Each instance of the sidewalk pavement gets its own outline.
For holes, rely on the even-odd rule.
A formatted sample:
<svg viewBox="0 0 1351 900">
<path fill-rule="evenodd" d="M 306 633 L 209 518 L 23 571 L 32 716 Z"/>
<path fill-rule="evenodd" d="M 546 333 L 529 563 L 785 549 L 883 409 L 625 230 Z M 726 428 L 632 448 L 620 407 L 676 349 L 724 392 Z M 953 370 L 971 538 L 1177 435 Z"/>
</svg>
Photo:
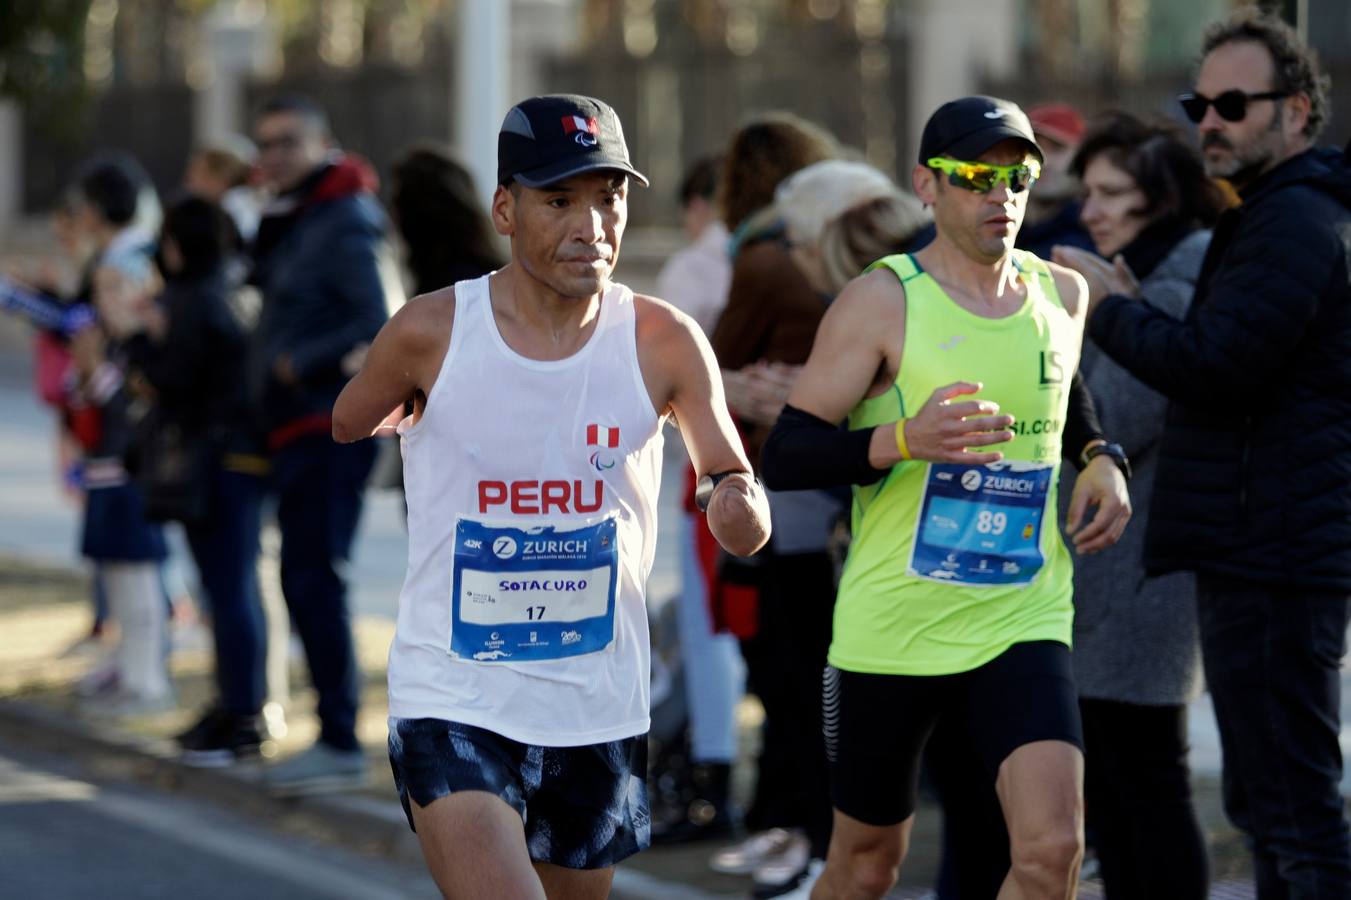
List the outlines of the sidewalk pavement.
<svg viewBox="0 0 1351 900">
<path fill-rule="evenodd" d="M 362 706 L 357 729 L 370 763 L 370 786 L 352 793 L 283 800 L 270 797 L 262 785 L 259 765 L 243 765 L 225 769 L 195 769 L 179 763 L 170 737 L 189 725 L 210 699 L 210 642 L 201 626 L 176 626 L 172 668 L 179 704 L 176 710 L 112 724 L 83 715 L 73 685 L 94 663 L 90 654 L 62 654 L 88 632 L 90 585 L 82 573 L 11 558 L 0 558 L 0 723 L 0 735 L 44 752 L 82 756 L 101 767 L 169 790 L 191 792 L 257 816 L 282 829 L 338 843 L 360 853 L 404 861 L 420 861 L 416 838 L 408 829 L 394 793 L 385 751 L 386 729 L 385 660 L 394 625 L 388 618 L 356 617 L 357 652 L 363 673 Z M 748 896 L 749 879 L 715 874 L 706 865 L 716 844 L 652 849 L 621 865 L 615 878 L 615 898 L 698 898 Z M 1223 820 L 1216 777 L 1197 778 L 1197 806 L 1211 843 L 1213 898 L 1251 897 L 1249 866 L 1239 837 Z M 893 898 L 921 898 L 931 884 L 938 860 L 940 815 L 935 808 L 920 808 L 907 866 Z M 312 691 L 296 691 L 287 714 L 288 732 L 272 753 L 281 757 L 307 746 L 318 733 Z M 293 659 L 293 685 L 306 684 L 303 660 Z M 1099 885 L 1084 883 L 1080 897 L 1101 897 Z M 754 748 L 755 734 L 742 735 L 747 754 Z M 756 721 L 753 708 L 743 719 Z"/>
</svg>

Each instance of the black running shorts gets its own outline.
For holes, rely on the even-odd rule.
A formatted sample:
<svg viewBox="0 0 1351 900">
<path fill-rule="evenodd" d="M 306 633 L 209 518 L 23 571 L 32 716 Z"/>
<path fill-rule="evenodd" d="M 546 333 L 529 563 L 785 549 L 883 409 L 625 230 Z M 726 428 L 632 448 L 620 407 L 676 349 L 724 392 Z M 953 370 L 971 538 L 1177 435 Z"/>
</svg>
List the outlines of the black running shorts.
<svg viewBox="0 0 1351 900">
<path fill-rule="evenodd" d="M 1003 760 L 1019 746 L 1045 740 L 1062 741 L 1083 749 L 1082 730 L 1068 647 L 1052 640 L 1016 644 L 978 669 L 952 675 L 916 676 L 854 673 L 827 666 L 824 678 L 823 722 L 834 806 L 842 812 L 871 826 L 895 825 L 914 812 L 922 752 L 940 714 L 958 716 L 962 731 L 973 736 L 976 754 L 984 764 L 984 775 L 993 781 Z"/>
<path fill-rule="evenodd" d="M 646 785 L 647 763 L 647 735 L 592 745 L 573 747 L 545 747 L 520 743 L 484 729 L 434 718 L 390 720 L 389 753 L 396 787 L 410 826 L 414 827 L 409 797 L 421 807 L 456 791 L 473 790 L 494 793 L 521 815 L 531 860 L 576 869 L 607 868 L 650 845 L 650 821 Z"/>
</svg>

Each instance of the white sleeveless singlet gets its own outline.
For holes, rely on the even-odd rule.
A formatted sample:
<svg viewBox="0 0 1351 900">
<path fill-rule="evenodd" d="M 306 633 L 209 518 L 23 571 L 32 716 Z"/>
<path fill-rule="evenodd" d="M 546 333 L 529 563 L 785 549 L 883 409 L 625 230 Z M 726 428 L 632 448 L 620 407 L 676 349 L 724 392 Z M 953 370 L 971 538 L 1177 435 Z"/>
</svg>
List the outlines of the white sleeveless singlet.
<svg viewBox="0 0 1351 900">
<path fill-rule="evenodd" d="M 402 718 L 433 717 L 481 727 L 523 743 L 550 746 L 590 745 L 645 733 L 649 726 L 649 643 L 644 590 L 654 557 L 663 439 L 660 425 L 638 366 L 633 295 L 627 287 L 613 283 L 602 297 L 596 330 L 578 353 L 559 361 L 528 360 L 508 347 L 495 324 L 487 276 L 455 285 L 455 314 L 449 348 L 420 420 L 399 426 L 408 509 L 409 560 L 388 667 L 390 716 Z"/>
</svg>

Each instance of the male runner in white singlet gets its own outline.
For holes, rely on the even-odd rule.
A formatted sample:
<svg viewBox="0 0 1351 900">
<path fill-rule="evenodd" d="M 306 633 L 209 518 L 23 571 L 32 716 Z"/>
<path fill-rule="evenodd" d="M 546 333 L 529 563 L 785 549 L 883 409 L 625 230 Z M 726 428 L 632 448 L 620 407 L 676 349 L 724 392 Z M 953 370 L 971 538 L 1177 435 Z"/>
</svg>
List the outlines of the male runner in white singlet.
<svg viewBox="0 0 1351 900">
<path fill-rule="evenodd" d="M 557 95 L 527 99 L 509 111 L 499 134 L 499 185 L 491 205 L 494 226 L 511 240 L 512 262 L 497 273 L 415 298 L 386 325 L 334 409 L 334 438 L 343 442 L 368 437 L 412 400 L 415 412 L 400 423 L 408 504 L 409 562 L 389 664 L 391 762 L 400 796 L 442 894 L 455 898 L 593 898 L 607 895 L 615 863 L 648 845 L 650 831 L 645 784 L 650 652 L 643 592 L 654 554 L 663 421 L 674 414 L 701 480 L 711 530 L 728 552 L 748 556 L 767 542 L 770 516 L 726 409 L 715 360 L 697 324 L 675 308 L 610 281 L 626 221 L 629 182 L 648 183 L 631 165 L 618 118 L 610 107 L 589 97 Z"/>
</svg>

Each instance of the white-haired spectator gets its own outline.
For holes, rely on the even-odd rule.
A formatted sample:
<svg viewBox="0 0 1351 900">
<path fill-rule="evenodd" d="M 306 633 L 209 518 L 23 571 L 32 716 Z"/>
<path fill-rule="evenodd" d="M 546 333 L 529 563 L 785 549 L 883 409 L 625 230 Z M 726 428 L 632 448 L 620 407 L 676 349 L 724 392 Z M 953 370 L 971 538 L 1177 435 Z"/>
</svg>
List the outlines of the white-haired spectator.
<svg viewBox="0 0 1351 900">
<path fill-rule="evenodd" d="M 873 261 L 909 246 L 928 224 L 928 217 L 918 200 L 900 190 L 888 176 L 866 163 L 834 159 L 816 163 L 791 175 L 776 189 L 776 204 L 784 222 L 794 261 L 818 290 L 833 296 Z"/>
</svg>

